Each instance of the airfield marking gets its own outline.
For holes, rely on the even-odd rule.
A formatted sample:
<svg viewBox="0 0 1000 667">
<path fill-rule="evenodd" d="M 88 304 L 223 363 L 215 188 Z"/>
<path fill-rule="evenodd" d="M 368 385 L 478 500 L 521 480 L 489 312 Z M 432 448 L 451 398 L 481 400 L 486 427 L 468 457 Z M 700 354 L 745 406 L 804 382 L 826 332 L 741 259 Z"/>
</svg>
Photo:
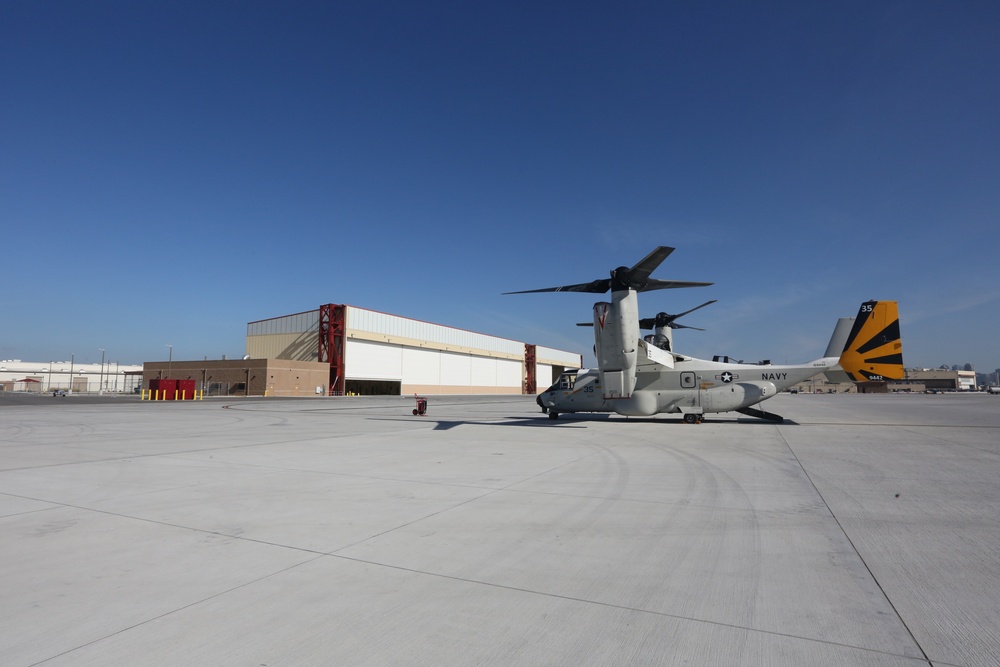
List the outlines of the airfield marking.
<svg viewBox="0 0 1000 667">
<path fill-rule="evenodd" d="M 778 435 L 799 466 L 805 477 L 836 523 L 841 532 L 879 590 L 899 621 L 923 656 L 923 660 L 930 665 L 931 661 L 926 651 L 902 616 L 896 606 L 848 533 L 822 493 L 790 444 L 778 428 Z"/>
</svg>

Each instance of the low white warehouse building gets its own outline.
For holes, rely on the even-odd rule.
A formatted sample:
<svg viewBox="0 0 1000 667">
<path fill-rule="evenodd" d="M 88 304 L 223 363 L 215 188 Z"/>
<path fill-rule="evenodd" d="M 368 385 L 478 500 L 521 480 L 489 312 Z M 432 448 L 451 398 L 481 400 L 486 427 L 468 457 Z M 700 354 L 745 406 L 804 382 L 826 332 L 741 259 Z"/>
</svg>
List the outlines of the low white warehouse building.
<svg viewBox="0 0 1000 667">
<path fill-rule="evenodd" d="M 60 390 L 79 393 L 132 393 L 141 382 L 142 365 L 125 365 L 115 361 L 104 363 L 83 363 L 74 360 L 37 362 L 9 359 L 0 361 L 0 391 L 42 393 Z"/>
<path fill-rule="evenodd" d="M 327 304 L 316 310 L 252 322 L 247 327 L 246 349 L 247 357 L 330 363 L 330 380 L 324 392 L 331 394 L 510 394 L 535 393 L 550 385 L 564 369 L 582 367 L 582 355 L 347 305 Z"/>
</svg>

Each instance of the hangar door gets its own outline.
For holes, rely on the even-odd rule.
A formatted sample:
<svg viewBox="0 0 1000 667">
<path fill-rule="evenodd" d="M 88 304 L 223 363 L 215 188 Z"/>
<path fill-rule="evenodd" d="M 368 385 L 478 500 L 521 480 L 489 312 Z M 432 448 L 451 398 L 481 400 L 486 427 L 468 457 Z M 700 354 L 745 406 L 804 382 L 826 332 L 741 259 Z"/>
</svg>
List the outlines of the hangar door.
<svg viewBox="0 0 1000 667">
<path fill-rule="evenodd" d="M 378 380 L 356 379 L 347 379 L 345 382 L 345 392 L 350 395 L 361 395 L 365 396 L 380 395 L 401 395 L 401 382 L 397 380 Z"/>
<path fill-rule="evenodd" d="M 359 395 L 400 395 L 402 375 L 402 348 L 398 345 L 367 341 L 348 340 L 345 350 L 345 366 L 346 370 L 345 393 Z"/>
</svg>

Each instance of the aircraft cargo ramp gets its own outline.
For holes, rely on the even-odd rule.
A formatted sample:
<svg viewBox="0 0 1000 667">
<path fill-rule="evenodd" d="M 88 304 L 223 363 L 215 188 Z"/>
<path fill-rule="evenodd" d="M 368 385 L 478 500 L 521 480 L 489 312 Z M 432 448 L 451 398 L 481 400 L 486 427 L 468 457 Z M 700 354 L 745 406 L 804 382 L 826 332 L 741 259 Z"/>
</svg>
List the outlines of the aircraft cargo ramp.
<svg viewBox="0 0 1000 667">
<path fill-rule="evenodd" d="M 989 395 L 780 395 L 766 406 L 795 422 L 772 424 L 725 414 L 694 426 L 664 415 L 647 419 L 579 415 L 549 421 L 529 397 L 430 397 L 426 416 L 412 416 L 413 397 L 214 400 L 165 404 L 114 398 L 0 397 L 0 652 L 5 666 L 158 665 L 997 665 L 1000 653 L 1000 403 Z"/>
</svg>

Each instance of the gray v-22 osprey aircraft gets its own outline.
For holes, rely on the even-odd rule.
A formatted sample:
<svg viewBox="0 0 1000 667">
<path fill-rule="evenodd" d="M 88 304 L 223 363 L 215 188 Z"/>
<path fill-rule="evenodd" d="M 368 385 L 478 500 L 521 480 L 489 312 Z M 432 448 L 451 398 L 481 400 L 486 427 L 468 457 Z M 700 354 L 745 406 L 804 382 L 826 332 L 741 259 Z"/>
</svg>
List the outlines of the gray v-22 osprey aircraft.
<svg viewBox="0 0 1000 667">
<path fill-rule="evenodd" d="M 680 413 L 686 423 L 699 423 L 704 414 L 732 411 L 780 423 L 783 417 L 752 407 L 794 385 L 824 372 L 831 381 L 874 381 L 904 378 L 897 305 L 894 301 L 865 301 L 855 318 L 840 318 L 823 358 L 799 365 L 730 363 L 727 359 L 701 360 L 672 351 L 672 328 L 693 328 L 675 324 L 675 320 L 691 311 L 672 316 L 662 312 L 655 318 L 639 319 L 637 293 L 662 289 L 707 286 L 713 283 L 652 279 L 650 275 L 675 248 L 659 246 L 633 267 L 620 267 L 611 271 L 610 277 L 580 284 L 508 293 L 567 292 L 611 293 L 611 301 L 594 303 L 593 321 L 598 369 L 568 370 L 536 399 L 551 420 L 563 413 L 588 412 L 612 412 L 627 416 L 650 416 L 660 413 Z M 654 328 L 654 334 L 643 339 L 640 328 Z"/>
</svg>

